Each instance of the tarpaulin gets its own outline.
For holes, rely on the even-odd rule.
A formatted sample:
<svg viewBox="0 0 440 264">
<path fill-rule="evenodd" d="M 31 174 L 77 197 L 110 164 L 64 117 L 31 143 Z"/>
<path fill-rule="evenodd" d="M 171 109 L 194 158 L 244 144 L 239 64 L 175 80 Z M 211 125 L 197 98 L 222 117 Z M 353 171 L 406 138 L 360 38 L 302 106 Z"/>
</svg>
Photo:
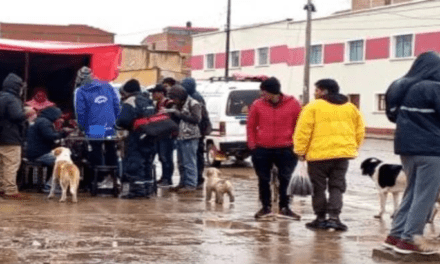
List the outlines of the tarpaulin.
<svg viewBox="0 0 440 264">
<path fill-rule="evenodd" d="M 57 42 L 45 41 L 26 41 L 20 40 L 0 39 L 0 50 L 13 51 L 29 53 L 55 54 L 66 55 L 89 55 L 91 58 L 90 66 L 95 77 L 101 80 L 110 81 L 115 79 L 119 73 L 119 68 L 121 61 L 121 55 L 122 49 L 120 45 L 114 44 L 88 43 Z"/>
</svg>

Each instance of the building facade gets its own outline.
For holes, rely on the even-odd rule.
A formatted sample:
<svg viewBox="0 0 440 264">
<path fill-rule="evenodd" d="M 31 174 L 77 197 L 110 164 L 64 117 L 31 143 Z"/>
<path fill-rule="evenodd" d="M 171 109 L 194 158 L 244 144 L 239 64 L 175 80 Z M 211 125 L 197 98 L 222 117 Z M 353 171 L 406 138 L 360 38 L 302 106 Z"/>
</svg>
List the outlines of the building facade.
<svg viewBox="0 0 440 264">
<path fill-rule="evenodd" d="M 440 8 L 440 1 L 425 0 L 391 5 L 350 12 L 312 20 L 312 35 L 310 81 L 310 98 L 313 98 L 314 87 L 313 83 L 322 78 L 335 78 L 341 86 L 341 92 L 347 95 L 359 107 L 366 119 L 368 131 L 382 133 L 392 133 L 395 126 L 386 119 L 384 95 L 392 81 L 404 75 L 409 69 L 416 56 L 426 51 L 432 50 L 440 52 L 440 24 L 437 19 Z M 283 92 L 302 99 L 305 52 L 305 21 L 283 21 L 265 24 L 231 30 L 230 74 L 238 73 L 242 74 L 275 76 L 280 79 Z M 223 76 L 225 65 L 225 31 L 193 36 L 192 76 L 198 79 Z"/>
<path fill-rule="evenodd" d="M 399 4 L 401 3 L 415 1 L 413 0 L 352 0 L 352 10 L 355 11 L 365 9 L 369 9 L 371 8 L 384 6 L 388 5 Z"/>
<path fill-rule="evenodd" d="M 0 38 L 20 40 L 39 40 L 54 41 L 71 42 L 94 43 L 114 43 L 114 34 L 103 30 L 85 25 L 69 25 L 65 26 L 57 25 L 47 25 L 25 24 L 0 23 Z"/>
</svg>

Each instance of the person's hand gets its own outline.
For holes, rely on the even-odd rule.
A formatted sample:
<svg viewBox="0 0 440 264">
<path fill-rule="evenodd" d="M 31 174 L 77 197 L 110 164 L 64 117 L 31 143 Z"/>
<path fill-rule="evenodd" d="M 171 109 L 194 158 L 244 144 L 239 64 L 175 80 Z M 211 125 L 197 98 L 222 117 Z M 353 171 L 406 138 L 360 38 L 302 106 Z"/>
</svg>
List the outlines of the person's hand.
<svg viewBox="0 0 440 264">
<path fill-rule="evenodd" d="M 180 113 L 179 112 L 179 111 L 175 109 L 171 108 L 172 109 L 163 109 L 159 112 L 161 113 L 174 114 Z"/>
</svg>

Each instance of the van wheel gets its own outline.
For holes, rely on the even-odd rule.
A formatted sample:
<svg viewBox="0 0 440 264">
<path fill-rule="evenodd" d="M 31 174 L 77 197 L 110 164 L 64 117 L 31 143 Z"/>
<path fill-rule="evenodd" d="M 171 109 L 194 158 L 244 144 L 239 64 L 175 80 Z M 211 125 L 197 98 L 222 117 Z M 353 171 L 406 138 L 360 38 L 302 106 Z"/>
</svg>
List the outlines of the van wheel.
<svg viewBox="0 0 440 264">
<path fill-rule="evenodd" d="M 220 161 L 215 160 L 215 148 L 213 144 L 211 143 L 210 142 L 207 146 L 207 151 L 206 153 L 208 165 L 214 167 L 219 167 L 221 163 Z"/>
</svg>

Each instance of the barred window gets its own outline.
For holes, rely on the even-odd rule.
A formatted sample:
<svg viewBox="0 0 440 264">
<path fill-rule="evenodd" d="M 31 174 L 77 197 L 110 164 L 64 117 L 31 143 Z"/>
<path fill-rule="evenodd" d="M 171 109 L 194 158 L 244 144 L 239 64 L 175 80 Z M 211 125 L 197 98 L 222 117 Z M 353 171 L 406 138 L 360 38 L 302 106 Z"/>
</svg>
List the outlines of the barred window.
<svg viewBox="0 0 440 264">
<path fill-rule="evenodd" d="M 349 42 L 349 58 L 350 62 L 363 61 L 364 49 L 364 42 L 363 40 L 359 40 L 357 41 L 353 41 Z"/>
<path fill-rule="evenodd" d="M 400 58 L 411 57 L 412 55 L 412 43 L 413 37 L 410 33 L 410 35 L 404 35 L 396 36 L 395 39 L 395 56 L 396 58 Z"/>
<path fill-rule="evenodd" d="M 310 64 L 313 65 L 322 64 L 322 45 L 313 45 L 312 47 L 311 45 L 310 60 Z"/>
<path fill-rule="evenodd" d="M 240 60 L 239 51 L 235 51 L 231 52 L 230 60 L 232 62 L 230 63 L 231 67 L 239 67 L 240 65 Z"/>
<path fill-rule="evenodd" d="M 384 111 L 386 110 L 385 95 L 386 94 L 378 94 L 377 97 L 378 106 L 377 110 L 380 111 Z"/>
<path fill-rule="evenodd" d="M 207 69 L 214 69 L 214 54 L 207 54 L 206 57 L 206 61 Z"/>
<path fill-rule="evenodd" d="M 268 63 L 268 54 L 269 49 L 267 47 L 265 48 L 259 48 L 258 51 L 258 65 L 267 65 Z"/>
</svg>

